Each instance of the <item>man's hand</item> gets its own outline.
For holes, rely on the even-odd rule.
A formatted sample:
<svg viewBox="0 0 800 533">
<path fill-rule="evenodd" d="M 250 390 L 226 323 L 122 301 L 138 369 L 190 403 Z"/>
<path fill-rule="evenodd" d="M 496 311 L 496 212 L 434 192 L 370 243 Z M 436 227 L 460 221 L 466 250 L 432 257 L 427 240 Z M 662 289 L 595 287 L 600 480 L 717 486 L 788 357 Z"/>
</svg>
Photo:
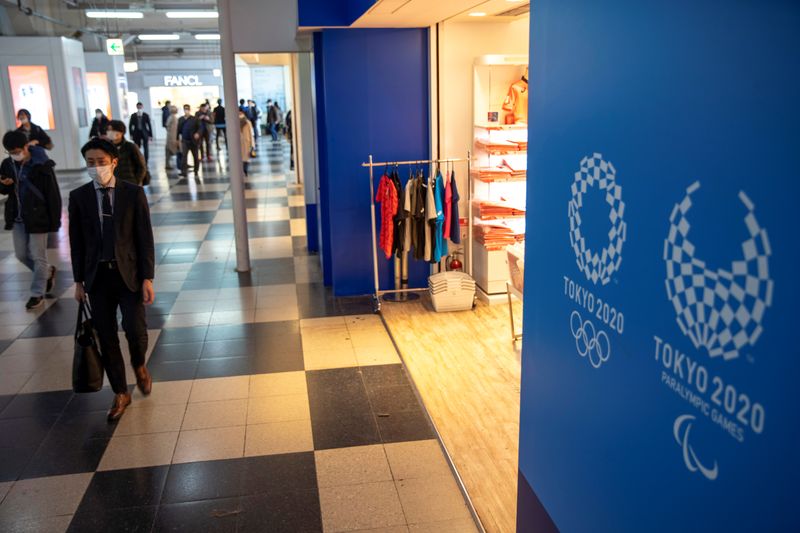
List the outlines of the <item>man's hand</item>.
<svg viewBox="0 0 800 533">
<path fill-rule="evenodd" d="M 0 178 L 0 184 L 1 184 L 5 186 L 9 186 L 13 185 L 14 182 L 13 179 L 5 177 L 1 177 L 3 178 Z"/>
<path fill-rule="evenodd" d="M 151 305 L 154 301 L 155 297 L 155 293 L 153 285 L 152 280 L 144 280 L 142 284 L 143 303 L 146 305 Z"/>
<path fill-rule="evenodd" d="M 86 294 L 84 286 L 82 282 L 77 282 L 75 285 L 75 291 L 74 298 L 79 302 L 84 302 L 86 299 Z"/>
<path fill-rule="evenodd" d="M 39 143 L 39 141 L 35 139 L 31 140 L 26 144 L 29 146 L 37 146 Z"/>
</svg>

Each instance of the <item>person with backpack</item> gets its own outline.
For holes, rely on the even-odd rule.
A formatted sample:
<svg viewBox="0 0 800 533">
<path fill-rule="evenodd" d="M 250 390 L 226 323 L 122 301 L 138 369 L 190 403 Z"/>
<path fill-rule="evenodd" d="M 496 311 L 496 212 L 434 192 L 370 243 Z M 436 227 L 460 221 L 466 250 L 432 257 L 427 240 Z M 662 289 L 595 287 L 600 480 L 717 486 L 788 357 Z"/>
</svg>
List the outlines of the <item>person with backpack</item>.
<svg viewBox="0 0 800 533">
<path fill-rule="evenodd" d="M 26 304 L 26 310 L 32 310 L 44 305 L 44 296 L 52 291 L 55 284 L 56 268 L 47 263 L 47 233 L 56 232 L 60 228 L 62 203 L 59 188 L 53 168 L 56 164 L 48 157 L 44 148 L 30 142 L 22 132 L 10 131 L 3 136 L 3 146 L 9 155 L 0 165 L 0 194 L 9 196 L 5 204 L 5 229 L 12 231 L 15 254 L 18 260 L 34 273 L 30 288 L 30 297 Z"/>
</svg>

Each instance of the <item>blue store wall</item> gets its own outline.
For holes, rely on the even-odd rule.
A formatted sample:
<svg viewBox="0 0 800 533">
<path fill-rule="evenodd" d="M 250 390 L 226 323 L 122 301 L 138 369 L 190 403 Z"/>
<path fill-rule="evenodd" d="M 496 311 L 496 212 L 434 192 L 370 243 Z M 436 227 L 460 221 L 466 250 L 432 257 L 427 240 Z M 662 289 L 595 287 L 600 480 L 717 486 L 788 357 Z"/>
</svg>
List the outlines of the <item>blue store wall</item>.
<svg viewBox="0 0 800 533">
<path fill-rule="evenodd" d="M 373 276 L 370 222 L 368 172 L 361 165 L 371 153 L 376 161 L 429 159 L 429 130 L 428 29 L 332 29 L 316 33 L 314 42 L 320 176 L 320 226 L 322 230 L 322 257 L 326 284 L 339 296 L 372 293 Z M 390 288 L 393 282 L 393 264 L 381 256 L 379 260 L 381 288 Z M 423 286 L 429 265 L 415 261 L 409 269 L 413 285 Z M 376 168 L 375 187 L 382 169 Z M 405 180 L 408 170 L 400 175 Z"/>
<path fill-rule="evenodd" d="M 800 355 L 792 327 L 798 318 L 800 242 L 795 214 L 800 182 L 797 159 L 800 154 L 800 3 L 786 0 L 743 1 L 536 0 L 532 17 L 530 139 L 520 458 L 519 531 L 667 532 L 684 531 L 800 531 L 800 515 L 796 511 L 797 480 L 800 475 Z"/>
<path fill-rule="evenodd" d="M 378 0 L 298 0 L 298 18 L 300 27 L 322 27 L 349 26 L 364 14 Z"/>
</svg>

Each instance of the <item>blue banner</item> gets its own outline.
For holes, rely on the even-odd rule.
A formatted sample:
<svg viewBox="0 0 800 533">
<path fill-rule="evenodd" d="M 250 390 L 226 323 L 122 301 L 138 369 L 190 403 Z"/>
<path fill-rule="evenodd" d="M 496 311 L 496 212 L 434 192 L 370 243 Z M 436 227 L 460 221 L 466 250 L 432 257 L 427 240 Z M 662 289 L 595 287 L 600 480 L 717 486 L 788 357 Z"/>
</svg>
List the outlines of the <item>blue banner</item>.
<svg viewBox="0 0 800 533">
<path fill-rule="evenodd" d="M 800 466 L 800 351 L 791 328 L 798 317 L 800 246 L 795 207 L 800 197 L 800 30 L 800 3 L 787 1 L 716 1 L 542 0 L 535 3 L 532 21 L 530 146 L 520 462 L 521 486 L 518 531 L 532 531 L 529 509 L 540 508 L 560 531 L 800 531 L 800 517 L 794 510 Z"/>
</svg>

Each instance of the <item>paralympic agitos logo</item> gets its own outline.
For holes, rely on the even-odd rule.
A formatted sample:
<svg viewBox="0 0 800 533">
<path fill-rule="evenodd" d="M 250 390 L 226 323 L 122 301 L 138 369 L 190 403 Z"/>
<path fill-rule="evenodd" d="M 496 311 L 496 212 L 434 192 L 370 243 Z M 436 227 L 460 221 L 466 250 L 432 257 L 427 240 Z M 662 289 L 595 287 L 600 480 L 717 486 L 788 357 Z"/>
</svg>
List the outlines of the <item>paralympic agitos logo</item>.
<svg viewBox="0 0 800 533">
<path fill-rule="evenodd" d="M 692 196 L 701 186 L 697 180 L 688 187 L 682 200 L 674 205 L 669 220 L 670 224 L 663 251 L 666 270 L 665 287 L 680 329 L 697 350 L 703 349 L 712 360 L 732 361 L 741 357 L 745 348 L 754 346 L 763 332 L 762 324 L 766 312 L 772 303 L 774 284 L 769 272 L 769 259 L 772 253 L 767 231 L 761 227 L 755 214 L 755 206 L 743 190 L 737 196 L 747 211 L 743 220 L 749 236 L 741 243 L 741 253 L 731 261 L 729 268 L 709 268 L 689 236 L 692 225 L 687 215 L 693 206 Z M 764 432 L 766 411 L 764 405 L 749 395 L 746 385 L 733 381 L 726 371 L 727 365 L 705 363 L 693 355 L 680 352 L 666 340 L 655 335 L 655 360 L 662 363 L 661 382 L 686 401 L 701 415 L 739 442 L 744 442 L 748 435 L 760 435 Z M 719 469 L 716 461 L 706 463 L 698 457 L 690 436 L 693 425 L 698 420 L 695 414 L 682 414 L 673 422 L 673 437 L 682 450 L 685 466 L 691 472 L 698 472 L 711 481 L 718 479 Z"/>
</svg>

